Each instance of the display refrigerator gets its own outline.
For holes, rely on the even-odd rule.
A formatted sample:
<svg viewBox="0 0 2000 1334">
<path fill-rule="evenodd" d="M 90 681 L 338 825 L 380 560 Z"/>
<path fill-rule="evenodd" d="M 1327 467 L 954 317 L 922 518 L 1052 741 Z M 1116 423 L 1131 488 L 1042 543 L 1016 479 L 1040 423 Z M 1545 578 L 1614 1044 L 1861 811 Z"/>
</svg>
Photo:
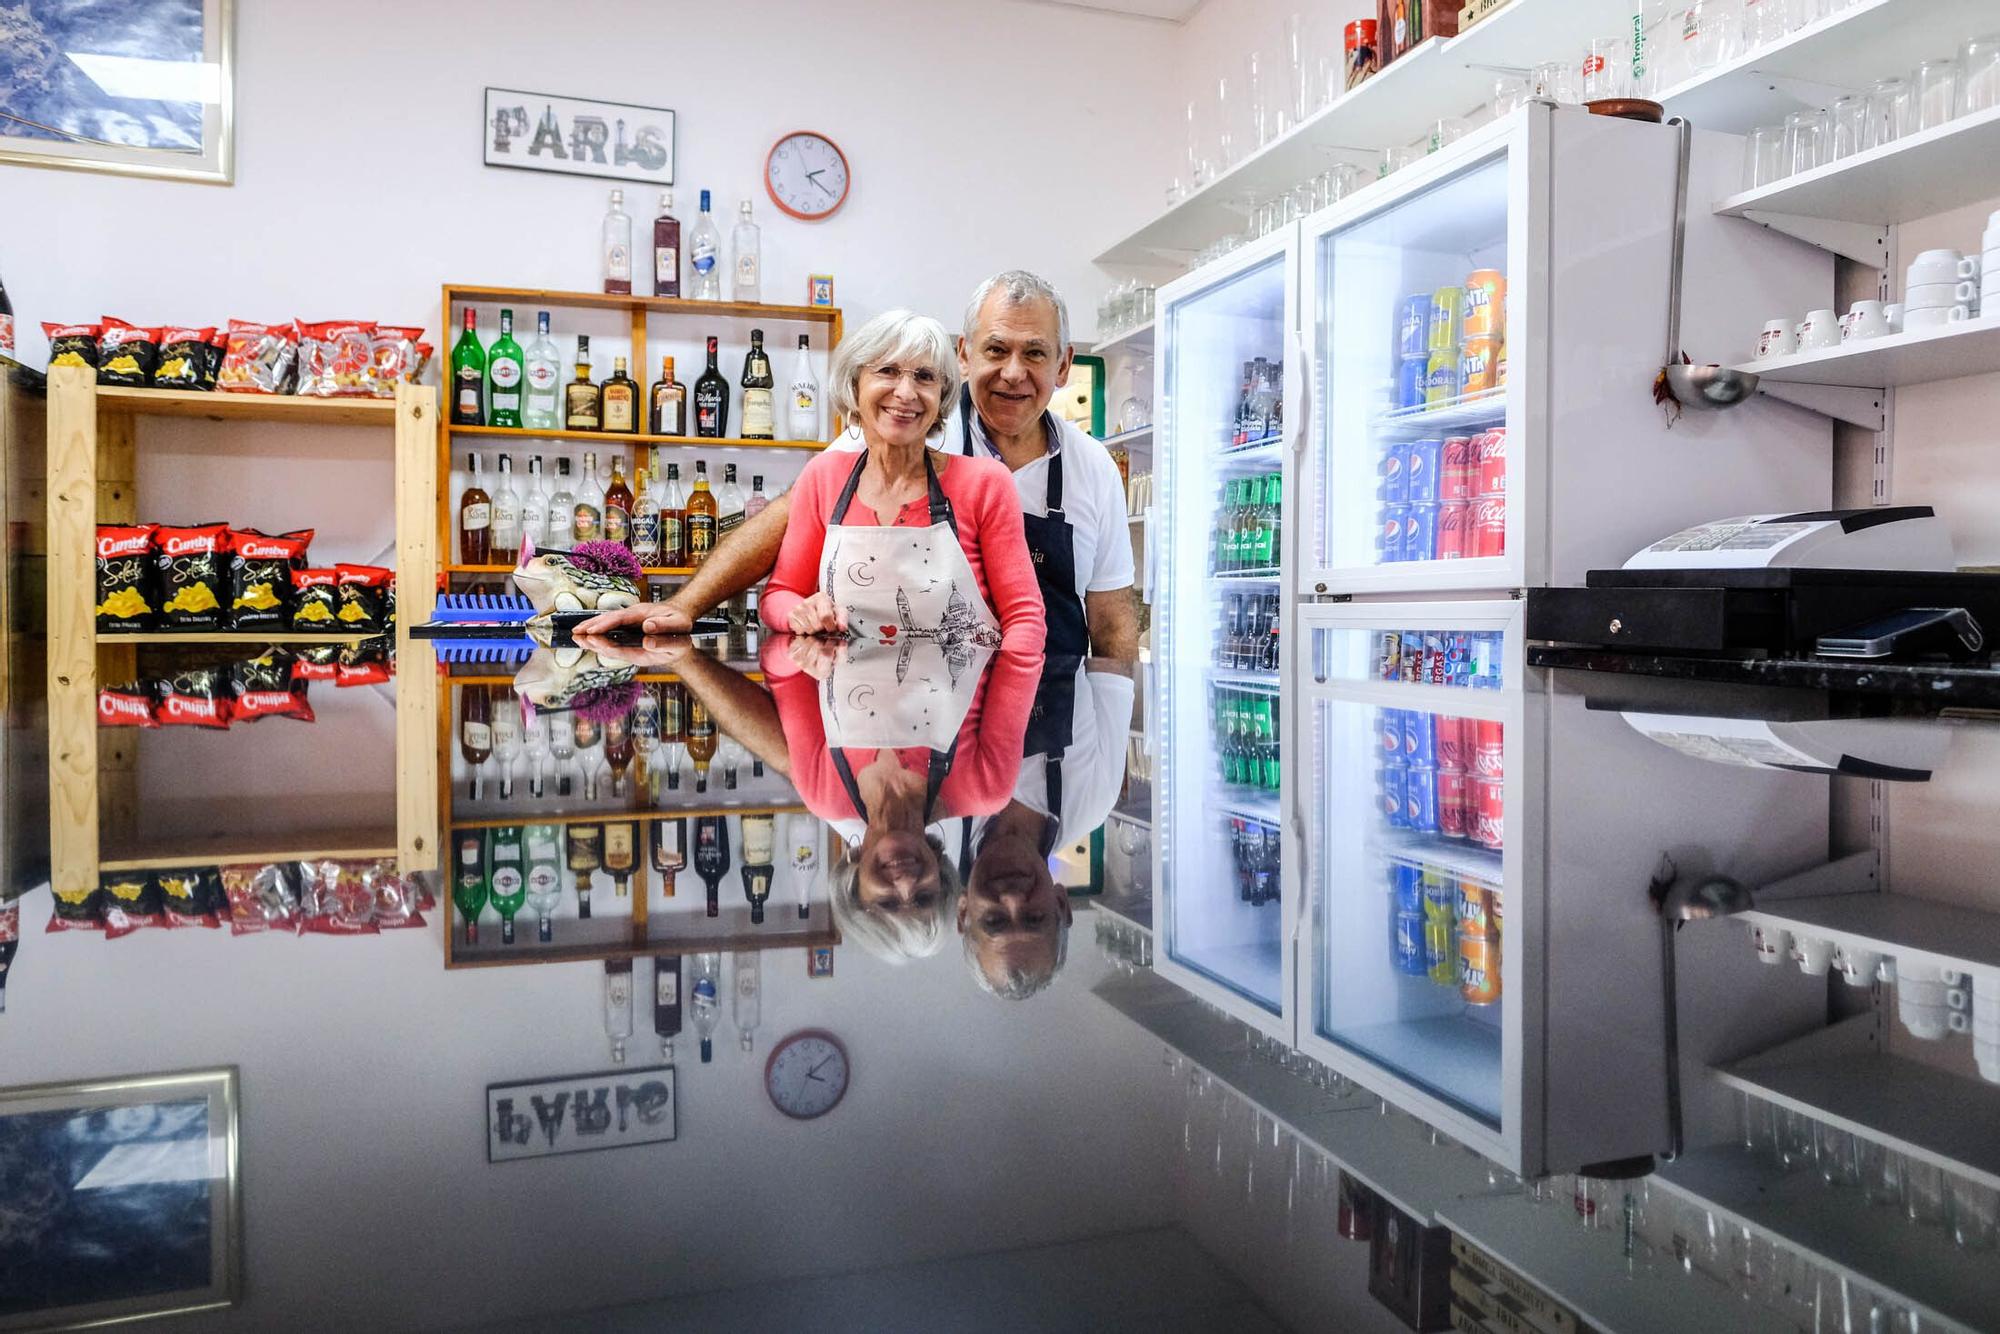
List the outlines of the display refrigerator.
<svg viewBox="0 0 2000 1334">
<path fill-rule="evenodd" d="M 1825 419 L 1772 402 L 1674 420 L 1649 395 L 1665 332 L 1678 151 L 1677 132 L 1535 102 L 1327 210 L 1252 243 L 1159 291 L 1153 745 L 1160 759 L 1154 875 L 1157 970 L 1242 1020 L 1300 1047 L 1518 1171 L 1535 1173 L 1665 1148 L 1660 940 L 1643 891 L 1663 850 L 1687 869 L 1770 879 L 1825 854 L 1826 780 L 1784 773 L 1709 773 L 1523 667 L 1521 590 L 1582 578 L 1703 517 L 1824 506 L 1831 496 L 1831 430 Z M 1686 340 L 1726 361 L 1773 310 L 1808 310 L 1831 299 L 1832 265 L 1754 227 L 1733 232 L 1698 206 L 1687 221 Z M 1762 986 L 1774 992 L 1751 1026 L 1766 1036 L 1813 1022 L 1808 989 L 1717 961 L 1716 995 Z M 1690 195 L 1715 198 L 1739 160 L 1737 140 L 1694 135 Z"/>
</svg>

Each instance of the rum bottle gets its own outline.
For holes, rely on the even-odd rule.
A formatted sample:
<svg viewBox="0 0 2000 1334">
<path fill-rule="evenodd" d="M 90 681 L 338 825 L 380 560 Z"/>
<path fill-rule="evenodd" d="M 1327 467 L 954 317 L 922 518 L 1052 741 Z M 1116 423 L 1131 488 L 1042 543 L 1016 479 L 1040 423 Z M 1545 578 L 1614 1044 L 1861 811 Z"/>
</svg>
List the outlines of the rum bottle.
<svg viewBox="0 0 2000 1334">
<path fill-rule="evenodd" d="M 638 384 L 629 376 L 625 357 L 614 357 L 614 370 L 600 388 L 600 429 L 607 432 L 636 433 L 639 427 Z"/>
<path fill-rule="evenodd" d="M 685 386 L 674 377 L 675 361 L 672 356 L 663 356 L 660 379 L 653 384 L 650 391 L 649 430 L 653 435 L 687 436 L 687 392 Z"/>
<path fill-rule="evenodd" d="M 751 329 L 751 346 L 746 355 L 741 383 L 743 393 L 742 408 L 741 439 L 775 440 L 774 380 L 770 361 L 763 344 L 763 330 Z"/>
<path fill-rule="evenodd" d="M 679 266 L 681 223 L 672 214 L 673 201 L 671 191 L 662 191 L 658 214 L 653 225 L 654 296 L 677 297 L 681 295 Z"/>
<path fill-rule="evenodd" d="M 686 568 L 689 562 L 686 539 L 686 504 L 680 488 L 678 464 L 670 462 L 667 466 L 667 487 L 660 505 L 660 536 L 659 565 L 671 568 Z"/>
<path fill-rule="evenodd" d="M 469 480 L 459 499 L 460 559 L 465 565 L 484 565 L 491 561 L 491 503 L 489 495 L 480 484 L 480 462 L 477 453 L 467 453 Z"/>
<path fill-rule="evenodd" d="M 705 460 L 697 460 L 693 490 L 687 501 L 685 522 L 688 565 L 699 568 L 712 552 L 719 534 L 717 500 L 708 485 Z"/>
<path fill-rule="evenodd" d="M 453 424 L 477 426 L 485 424 L 484 397 L 486 378 L 486 354 L 476 334 L 476 314 L 469 306 L 464 312 L 463 331 L 452 352 L 452 369 L 454 389 L 452 405 L 452 420 Z"/>
<path fill-rule="evenodd" d="M 707 792 L 709 770 L 719 745 L 717 730 L 713 716 L 698 695 L 688 695 L 686 702 L 686 747 L 694 768 L 697 793 Z"/>
<path fill-rule="evenodd" d="M 800 334 L 787 400 L 788 439 L 819 441 L 819 388 L 812 362 L 808 334 Z"/>
<path fill-rule="evenodd" d="M 611 463 L 611 485 L 606 489 L 602 517 L 602 536 L 604 540 L 618 542 L 630 548 L 633 495 L 624 478 L 622 457 L 614 456 Z"/>
<path fill-rule="evenodd" d="M 593 873 L 600 867 L 603 833 L 600 826 L 587 824 L 573 825 L 566 828 L 567 854 L 567 865 L 575 878 L 579 904 L 579 919 L 590 918 L 590 897 Z"/>
<path fill-rule="evenodd" d="M 703 438 L 722 438 L 728 435 L 729 389 L 726 380 L 720 375 L 718 367 L 718 337 L 711 335 L 706 340 L 707 366 L 694 387 L 696 436 Z"/>
<path fill-rule="evenodd" d="M 575 377 L 565 388 L 564 428 L 573 431 L 595 431 L 600 429 L 599 390 L 591 378 L 589 340 L 587 335 L 579 335 L 578 342 Z"/>
</svg>

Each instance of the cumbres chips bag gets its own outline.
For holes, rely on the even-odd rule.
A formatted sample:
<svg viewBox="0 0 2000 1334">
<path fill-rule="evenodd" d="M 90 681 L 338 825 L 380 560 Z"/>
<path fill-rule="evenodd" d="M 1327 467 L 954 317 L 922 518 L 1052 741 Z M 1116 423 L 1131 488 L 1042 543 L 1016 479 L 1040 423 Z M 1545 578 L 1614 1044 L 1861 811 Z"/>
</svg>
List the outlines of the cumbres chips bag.
<svg viewBox="0 0 2000 1334">
<path fill-rule="evenodd" d="M 230 669 L 235 693 L 234 717 L 237 722 L 251 722 L 270 717 L 284 717 L 310 723 L 316 719 L 307 698 L 307 684 L 293 679 L 293 654 L 284 649 L 271 647 L 258 657 L 235 662 Z"/>
<path fill-rule="evenodd" d="M 154 682 L 135 681 L 129 683 L 99 688 L 97 697 L 99 725 L 109 727 L 134 727 L 150 729 L 158 727 Z"/>
<path fill-rule="evenodd" d="M 304 397 L 368 396 L 376 325 L 371 322 L 332 321 L 296 324 L 299 337 L 299 375 L 296 393 Z"/>
<path fill-rule="evenodd" d="M 292 570 L 293 601 L 291 612 L 292 627 L 296 630 L 336 631 L 340 624 L 336 617 L 338 606 L 338 571 L 334 569 L 308 569 Z"/>
<path fill-rule="evenodd" d="M 180 672 L 165 681 L 157 709 L 158 720 L 165 726 L 194 726 L 227 729 L 232 722 L 234 694 L 227 668 L 201 667 Z"/>
<path fill-rule="evenodd" d="M 219 876 L 215 868 L 180 867 L 159 869 L 153 875 L 159 890 L 165 926 L 177 928 L 191 927 L 213 929 L 219 926 L 215 905 L 221 900 Z"/>
<path fill-rule="evenodd" d="M 164 330 L 159 360 L 152 379 L 154 388 L 200 391 L 210 388 L 213 380 L 205 378 L 209 344 L 216 331 L 208 327 L 169 327 Z"/>
<path fill-rule="evenodd" d="M 176 630 L 212 630 L 224 628 L 224 600 L 228 587 L 226 568 L 230 529 L 224 523 L 186 527 L 161 526 L 155 534 L 162 626 Z"/>
<path fill-rule="evenodd" d="M 229 612 L 232 627 L 239 630 L 286 628 L 290 623 L 292 596 L 291 572 L 304 566 L 314 529 L 301 530 L 274 536 L 250 529 L 237 529 L 230 532 Z"/>
<path fill-rule="evenodd" d="M 49 366 L 96 366 L 98 359 L 98 339 L 102 330 L 99 324 L 63 324 L 44 322 L 42 327 L 50 345 Z"/>
<path fill-rule="evenodd" d="M 96 586 L 95 623 L 99 634 L 140 632 L 151 629 L 157 608 L 154 562 L 158 526 L 151 524 L 123 525 L 100 524 L 96 531 Z"/>
<path fill-rule="evenodd" d="M 138 327 L 112 317 L 105 317 L 99 337 L 98 360 L 98 384 L 143 387 L 151 383 L 159 358 L 161 331 L 158 327 Z"/>
<path fill-rule="evenodd" d="M 274 394 L 288 392 L 295 369 L 297 334 L 292 325 L 268 325 L 233 320 L 229 322 L 226 352 L 217 376 L 216 388 L 223 391 Z"/>
<path fill-rule="evenodd" d="M 342 630 L 378 633 L 391 625 L 391 602 L 394 572 L 383 567 L 341 564 L 336 567 L 338 599 L 337 618 Z"/>
</svg>

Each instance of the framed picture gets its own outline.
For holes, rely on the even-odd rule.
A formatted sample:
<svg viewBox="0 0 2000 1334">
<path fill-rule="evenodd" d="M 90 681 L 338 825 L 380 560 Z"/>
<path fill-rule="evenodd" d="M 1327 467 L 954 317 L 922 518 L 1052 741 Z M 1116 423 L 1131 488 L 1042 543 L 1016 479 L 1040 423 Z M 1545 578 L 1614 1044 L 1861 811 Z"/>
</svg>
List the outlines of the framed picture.
<svg viewBox="0 0 2000 1334">
<path fill-rule="evenodd" d="M 230 1068 L 0 1090 L 0 1275 L 0 1331 L 69 1329 L 231 1306 L 239 1297 L 241 1261 L 237 1070 Z"/>
<path fill-rule="evenodd" d="M 834 972 L 834 952 L 832 946 L 813 946 L 808 948 L 808 976 L 812 978 L 825 978 L 832 977 Z"/>
<path fill-rule="evenodd" d="M 0 161 L 227 184 L 233 180 L 233 0 L 150 0 L 143 4 L 78 4 L 71 0 L 15 0 L 0 31 Z"/>
<path fill-rule="evenodd" d="M 486 1088 L 488 1161 L 496 1163 L 671 1141 L 677 1136 L 675 1067 L 661 1066 L 493 1085 Z"/>
<path fill-rule="evenodd" d="M 668 109 L 489 87 L 484 93 L 483 152 L 485 165 L 671 186 L 674 180 L 676 112 Z"/>
</svg>

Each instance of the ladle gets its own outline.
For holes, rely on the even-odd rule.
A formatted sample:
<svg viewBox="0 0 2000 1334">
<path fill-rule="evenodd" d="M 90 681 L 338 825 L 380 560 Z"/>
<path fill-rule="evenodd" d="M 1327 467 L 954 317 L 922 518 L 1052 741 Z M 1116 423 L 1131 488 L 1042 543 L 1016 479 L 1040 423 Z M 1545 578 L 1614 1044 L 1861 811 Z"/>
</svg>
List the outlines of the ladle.
<svg viewBox="0 0 2000 1334">
<path fill-rule="evenodd" d="M 1716 364 L 1688 365 L 1681 349 L 1681 315 L 1692 127 L 1685 117 L 1674 117 L 1668 122 L 1678 130 L 1678 157 L 1670 277 L 1667 334 L 1663 371 L 1671 396 L 1682 406 L 1703 409 L 1724 409 L 1740 403 L 1757 392 L 1760 376 Z"/>
</svg>

